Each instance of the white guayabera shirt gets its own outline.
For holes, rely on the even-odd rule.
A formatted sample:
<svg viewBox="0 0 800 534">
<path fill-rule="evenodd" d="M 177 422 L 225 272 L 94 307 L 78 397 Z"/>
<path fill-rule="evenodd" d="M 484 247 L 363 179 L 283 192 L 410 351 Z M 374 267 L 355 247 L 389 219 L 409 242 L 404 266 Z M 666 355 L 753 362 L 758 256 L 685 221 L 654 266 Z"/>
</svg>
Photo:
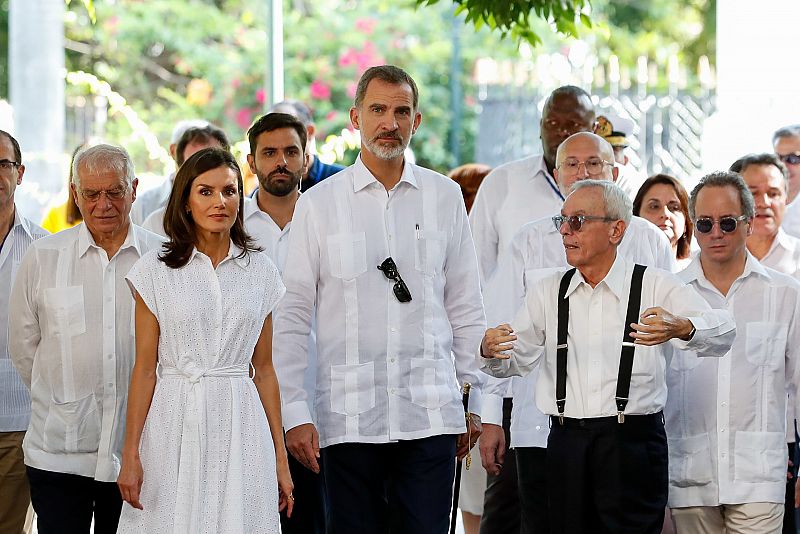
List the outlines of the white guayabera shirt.
<svg viewBox="0 0 800 534">
<path fill-rule="evenodd" d="M 13 225 L 0 250 L 0 322 L 0 432 L 23 431 L 27 429 L 30 419 L 30 397 L 27 388 L 14 368 L 8 353 L 8 306 L 13 282 L 25 252 L 33 241 L 47 235 L 49 233 L 22 216 L 16 210 Z"/>
<path fill-rule="evenodd" d="M 283 275 L 287 293 L 275 312 L 274 358 L 281 380 L 284 426 L 289 429 L 311 421 L 303 380 L 307 362 L 307 345 L 314 312 L 317 320 L 317 375 L 315 403 L 321 447 L 346 442 L 378 443 L 465 432 L 465 421 L 458 384 L 472 383 L 471 410 L 480 413 L 480 376 L 474 354 L 485 328 L 476 257 L 458 184 L 432 171 L 406 163 L 399 183 L 388 192 L 358 159 L 355 164 L 308 190 L 298 201 L 292 223 L 288 255 Z M 393 283 L 376 267 L 391 256 L 413 299 L 402 304 L 393 294 Z"/>
<path fill-rule="evenodd" d="M 84 223 L 36 241 L 30 246 L 20 265 L 10 300 L 9 351 L 14 364 L 31 393 L 32 407 L 31 421 L 23 443 L 26 465 L 42 470 L 80 475 L 111 483 L 117 479 L 125 427 L 125 413 L 128 387 L 135 356 L 134 335 L 134 302 L 125 278 L 130 268 L 144 253 L 161 244 L 159 237 L 131 224 L 125 241 L 114 257 L 109 259 L 103 249 L 96 245 Z"/>
<path fill-rule="evenodd" d="M 708 506 L 754 502 L 784 503 L 785 497 L 787 450 L 785 436 L 787 390 L 795 390 L 799 379 L 798 356 L 800 352 L 800 284 L 793 278 L 764 267 L 748 253 L 744 271 L 724 297 L 705 277 L 698 257 L 679 276 L 713 306 L 730 310 L 735 319 L 737 336 L 729 352 L 719 359 L 698 359 L 692 351 L 676 354 L 668 370 L 669 397 L 665 411 L 670 457 L 669 507 Z"/>
<path fill-rule="evenodd" d="M 565 417 L 587 418 L 616 416 L 615 397 L 627 304 L 634 263 L 618 255 L 604 279 L 593 288 L 583 279 L 580 270 L 574 274 L 566 292 L 570 304 L 567 341 L 568 349 Z M 652 414 L 662 410 L 667 399 L 666 367 L 677 350 L 696 350 L 696 356 L 722 357 L 728 350 L 736 334 L 733 318 L 728 311 L 712 309 L 699 294 L 671 273 L 655 268 L 648 268 L 643 276 L 640 311 L 657 306 L 690 320 L 697 330 L 689 342 L 676 339 L 654 346 L 635 346 L 629 399 L 625 414 Z M 548 415 L 556 415 L 555 385 L 557 341 L 558 291 L 561 280 L 568 267 L 549 270 L 528 288 L 524 304 L 512 325 L 518 337 L 509 359 L 482 359 L 483 369 L 495 377 L 529 374 L 538 364 L 539 374 L 535 389 L 535 399 L 539 410 Z"/>
<path fill-rule="evenodd" d="M 563 203 L 563 198 L 559 192 L 555 180 L 549 175 L 542 155 L 535 155 L 499 166 L 487 175 L 481 184 L 469 216 L 483 284 L 490 280 L 497 266 L 499 258 L 509 245 L 514 235 L 524 224 L 548 215 L 558 213 Z"/>
<path fill-rule="evenodd" d="M 563 242 L 550 217 L 541 219 L 525 224 L 515 236 L 506 252 L 502 255 L 495 275 L 485 288 L 484 295 L 488 326 L 495 326 L 512 321 L 523 304 L 527 290 L 546 272 L 540 269 L 568 267 Z M 511 447 L 546 447 L 549 430 L 548 416 L 541 412 L 534 401 L 538 369 L 523 377 L 505 378 L 489 378 L 485 387 L 482 406 L 482 422 L 500 425 L 502 420 L 502 397 L 507 389 L 507 382 L 511 380 L 514 400 L 511 428 Z M 619 255 L 635 263 L 670 271 L 675 270 L 675 260 L 669 241 L 663 231 L 643 218 L 633 216 L 617 251 Z"/>
</svg>

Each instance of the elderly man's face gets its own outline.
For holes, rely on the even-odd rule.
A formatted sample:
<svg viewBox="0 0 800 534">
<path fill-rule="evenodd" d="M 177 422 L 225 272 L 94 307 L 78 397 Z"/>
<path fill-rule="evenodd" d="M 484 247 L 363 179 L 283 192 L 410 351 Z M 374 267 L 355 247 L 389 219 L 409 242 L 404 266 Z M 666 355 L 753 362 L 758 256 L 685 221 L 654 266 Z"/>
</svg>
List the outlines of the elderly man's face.
<svg viewBox="0 0 800 534">
<path fill-rule="evenodd" d="M 579 269 L 591 265 L 612 253 L 621 239 L 618 226 L 621 222 L 608 222 L 597 219 L 588 219 L 583 221 L 580 230 L 574 231 L 567 222 L 561 225 L 560 232 L 565 250 L 568 264 Z M 575 216 L 582 215 L 592 217 L 605 217 L 603 190 L 597 187 L 590 187 L 578 190 L 568 196 L 563 205 L 561 211 L 562 216 Z"/>
<path fill-rule="evenodd" d="M 792 136 L 780 138 L 775 142 L 774 149 L 775 153 L 780 157 L 786 166 L 789 172 L 789 180 L 788 203 L 792 202 L 800 190 L 800 163 L 789 163 L 785 158 L 791 155 L 800 155 L 800 136 Z"/>
<path fill-rule="evenodd" d="M 407 84 L 392 84 L 379 79 L 373 79 L 368 83 L 363 100 L 358 108 L 351 108 L 350 115 L 352 125 L 361 132 L 362 148 L 379 159 L 389 161 L 402 158 L 407 147 L 421 120 L 421 114 L 414 109 L 412 88 Z"/>
<path fill-rule="evenodd" d="M 579 180 L 588 179 L 616 180 L 618 171 L 614 164 L 613 151 L 607 143 L 599 137 L 592 134 L 582 134 L 568 138 L 562 145 L 554 174 L 560 190 L 565 197 L 570 193 L 572 186 Z M 593 170 L 593 166 L 598 168 Z"/>
<path fill-rule="evenodd" d="M 25 168 L 24 166 L 15 164 L 19 163 L 15 157 L 13 145 L 5 136 L 0 135 L 0 160 L 7 161 L 4 167 L 0 168 L 0 209 L 13 205 L 15 191 L 17 186 L 21 184 Z"/>
<path fill-rule="evenodd" d="M 702 259 L 725 264 L 745 256 L 746 240 L 751 231 L 751 225 L 746 221 L 738 222 L 733 232 L 722 232 L 719 222 L 722 218 L 741 216 L 743 211 L 738 192 L 735 186 L 725 186 L 707 186 L 702 188 L 697 195 L 695 205 L 695 221 L 705 218 L 712 219 L 713 225 L 710 232 L 706 233 L 696 231 L 695 236 L 700 247 Z"/>
<path fill-rule="evenodd" d="M 71 184 L 72 193 L 86 225 L 93 236 L 115 234 L 126 231 L 130 222 L 129 217 L 131 206 L 136 196 L 136 188 L 138 180 L 134 179 L 132 184 L 128 185 L 124 176 L 112 169 L 91 173 L 82 166 L 78 168 L 78 185 Z"/>
<path fill-rule="evenodd" d="M 753 222 L 753 236 L 772 237 L 777 233 L 781 225 L 786 207 L 787 196 L 786 191 L 786 183 L 779 169 L 773 165 L 749 165 L 741 174 L 745 182 L 753 195 L 755 200 L 756 216 Z"/>
</svg>

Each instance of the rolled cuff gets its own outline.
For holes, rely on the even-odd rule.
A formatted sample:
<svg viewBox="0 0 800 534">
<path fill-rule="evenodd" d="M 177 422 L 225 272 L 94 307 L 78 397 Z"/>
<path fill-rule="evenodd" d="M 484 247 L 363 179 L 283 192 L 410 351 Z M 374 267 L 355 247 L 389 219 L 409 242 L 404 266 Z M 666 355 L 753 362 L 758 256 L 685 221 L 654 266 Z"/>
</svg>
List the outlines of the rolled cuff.
<svg viewBox="0 0 800 534">
<path fill-rule="evenodd" d="M 305 401 L 299 401 L 284 405 L 282 409 L 282 419 L 284 430 L 287 431 L 303 424 L 313 423 L 313 419 L 310 412 L 308 405 Z"/>
</svg>

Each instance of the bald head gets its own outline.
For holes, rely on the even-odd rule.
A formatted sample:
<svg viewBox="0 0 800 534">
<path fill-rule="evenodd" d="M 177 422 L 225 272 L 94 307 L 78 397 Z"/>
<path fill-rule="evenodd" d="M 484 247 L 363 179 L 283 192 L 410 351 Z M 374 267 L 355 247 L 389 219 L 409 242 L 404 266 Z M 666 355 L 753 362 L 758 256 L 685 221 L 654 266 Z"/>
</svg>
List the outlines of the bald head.
<svg viewBox="0 0 800 534">
<path fill-rule="evenodd" d="M 587 132 L 580 132 L 572 135 L 559 145 L 556 155 L 556 166 L 554 174 L 563 195 L 568 195 L 576 181 L 588 178 L 599 180 L 605 180 L 616 181 L 618 170 L 614 165 L 614 156 L 613 147 L 603 138 L 593 133 Z M 572 165 L 564 165 L 565 161 Z"/>
</svg>

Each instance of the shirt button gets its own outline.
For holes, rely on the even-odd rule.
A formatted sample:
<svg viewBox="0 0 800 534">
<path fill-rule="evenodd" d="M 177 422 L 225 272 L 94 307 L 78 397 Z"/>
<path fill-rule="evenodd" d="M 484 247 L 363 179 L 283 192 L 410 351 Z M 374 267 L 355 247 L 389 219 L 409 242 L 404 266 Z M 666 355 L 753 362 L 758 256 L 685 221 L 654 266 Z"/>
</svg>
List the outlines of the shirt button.
<svg viewBox="0 0 800 534">
<path fill-rule="evenodd" d="M 390 361 L 391 363 L 395 363 L 395 358 L 391 358 Z"/>
<path fill-rule="evenodd" d="M 113 355 L 111 354 L 107 354 L 107 357 L 110 361 L 113 357 Z"/>
<path fill-rule="evenodd" d="M 723 407 L 728 405 L 727 404 L 726 402 L 722 402 L 721 404 Z"/>
<path fill-rule="evenodd" d="M 723 427 L 720 431 L 722 432 L 720 433 L 723 433 L 727 430 L 724 428 Z"/>
<path fill-rule="evenodd" d="M 538 425 L 535 427 L 537 431 L 540 430 L 541 430 L 541 426 Z"/>
<path fill-rule="evenodd" d="M 391 328 L 391 332 L 394 333 L 398 332 L 397 331 L 396 328 Z"/>
<path fill-rule="evenodd" d="M 391 394 L 395 394 L 396 393 L 396 389 L 395 388 L 391 388 L 390 391 Z"/>
</svg>

